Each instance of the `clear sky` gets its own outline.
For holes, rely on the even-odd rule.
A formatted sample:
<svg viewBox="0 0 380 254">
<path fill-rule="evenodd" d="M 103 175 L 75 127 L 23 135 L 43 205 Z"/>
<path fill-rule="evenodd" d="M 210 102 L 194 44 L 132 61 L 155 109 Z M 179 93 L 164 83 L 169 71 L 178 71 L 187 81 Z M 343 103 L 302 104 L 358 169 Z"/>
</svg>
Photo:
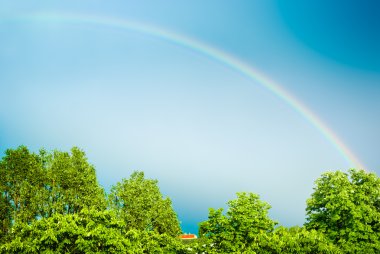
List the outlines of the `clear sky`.
<svg viewBox="0 0 380 254">
<path fill-rule="evenodd" d="M 380 7 L 377 0 L 351 1 L 269 1 L 265 0 L 229 1 L 212 0 L 112 1 L 83 0 L 79 1 L 0 1 L 0 149 L 14 148 L 23 144 L 36 151 L 40 148 L 68 150 L 74 145 L 84 149 L 91 163 L 95 165 L 100 183 L 107 189 L 122 178 L 130 175 L 133 170 L 143 170 L 148 177 L 158 179 L 163 193 L 171 198 L 185 232 L 197 233 L 197 223 L 207 218 L 208 208 L 223 207 L 239 191 L 252 191 L 271 204 L 271 217 L 286 226 L 303 224 L 305 216 L 305 202 L 312 191 L 314 180 L 327 170 L 346 170 L 355 165 L 343 155 L 335 143 L 301 112 L 254 77 L 261 74 L 299 101 L 321 121 L 353 155 L 361 161 L 366 170 L 380 173 Z M 222 57 L 218 53 L 225 54 L 249 68 L 251 77 Z M 207 48 L 198 48 L 190 41 Z"/>
</svg>

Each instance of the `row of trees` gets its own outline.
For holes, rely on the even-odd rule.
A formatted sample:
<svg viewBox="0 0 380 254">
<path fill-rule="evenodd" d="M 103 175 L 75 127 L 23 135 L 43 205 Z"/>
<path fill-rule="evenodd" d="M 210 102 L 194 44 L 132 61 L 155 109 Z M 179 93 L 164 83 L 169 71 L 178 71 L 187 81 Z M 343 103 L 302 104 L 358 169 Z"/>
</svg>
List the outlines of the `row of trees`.
<svg viewBox="0 0 380 254">
<path fill-rule="evenodd" d="M 129 179 L 123 179 L 113 187 L 108 195 L 104 191 L 98 184 L 94 167 L 89 164 L 84 152 L 74 146 L 70 153 L 58 151 L 49 152 L 42 150 L 37 154 L 30 152 L 26 147 L 22 146 L 16 149 L 7 149 L 0 163 L 0 220 L 1 232 L 0 239 L 1 245 L 0 252 L 7 253 L 35 253 L 48 252 L 88 253 L 92 252 L 137 253 L 151 250 L 155 248 L 164 250 L 166 245 L 175 246 L 179 242 L 176 238 L 181 232 L 177 216 L 172 207 L 170 199 L 162 197 L 156 180 L 145 179 L 143 172 L 134 172 Z"/>
<path fill-rule="evenodd" d="M 48 152 L 42 149 L 38 154 L 30 152 L 26 147 L 22 146 L 16 149 L 8 149 L 0 162 L 0 253 L 380 253 L 380 179 L 374 174 L 359 170 L 351 169 L 347 173 L 339 171 L 325 173 L 316 181 L 313 195 L 307 200 L 306 221 L 303 227 L 287 228 L 280 226 L 267 215 L 271 205 L 260 200 L 259 196 L 253 193 L 237 193 L 236 199 L 229 201 L 227 211 L 221 209 L 210 209 L 208 219 L 200 224 L 198 241 L 181 242 L 178 237 L 181 232 L 178 219 L 169 198 L 164 198 L 159 190 L 157 180 L 146 179 L 143 172 L 135 172 L 127 179 L 123 179 L 111 188 L 108 195 L 98 184 L 94 167 L 88 161 L 83 151 L 74 147 L 70 153 L 58 151 Z"/>
<path fill-rule="evenodd" d="M 252 193 L 238 193 L 236 200 L 229 201 L 227 213 L 223 213 L 223 209 L 210 209 L 208 220 L 200 224 L 200 235 L 211 240 L 210 250 L 219 253 L 237 253 L 241 252 L 254 253 L 373 253 L 380 253 L 380 178 L 373 173 L 368 173 L 363 170 L 350 169 L 347 173 L 339 171 L 324 173 L 320 178 L 316 180 L 313 195 L 307 200 L 306 217 L 306 222 L 303 227 L 286 228 L 282 227 L 275 228 L 276 222 L 268 217 L 269 204 L 260 201 L 259 196 Z"/>
</svg>

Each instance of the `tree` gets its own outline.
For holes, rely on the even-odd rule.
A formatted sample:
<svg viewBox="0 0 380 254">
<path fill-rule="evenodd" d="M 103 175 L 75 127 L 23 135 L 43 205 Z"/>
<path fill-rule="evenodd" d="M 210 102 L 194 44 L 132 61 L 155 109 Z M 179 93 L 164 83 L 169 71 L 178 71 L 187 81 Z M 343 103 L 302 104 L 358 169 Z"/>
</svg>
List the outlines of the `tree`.
<svg viewBox="0 0 380 254">
<path fill-rule="evenodd" d="M 223 214 L 223 209 L 210 209 L 209 213 L 208 220 L 200 224 L 199 235 L 210 239 L 215 249 L 221 252 L 232 252 L 243 251 L 249 249 L 251 245 L 258 241 L 258 237 L 263 234 L 273 231 L 274 227 L 277 223 L 268 217 L 269 204 L 260 200 L 258 195 L 253 193 L 237 193 L 237 199 L 227 202 L 228 208 L 226 215 Z"/>
<path fill-rule="evenodd" d="M 30 222 L 38 216 L 38 205 L 39 201 L 35 193 L 43 186 L 42 175 L 43 173 L 38 155 L 30 152 L 25 146 L 21 146 L 16 149 L 7 149 L 0 163 L 0 189 L 1 195 L 0 210 L 4 211 L 2 222 L 3 226 L 6 225 L 8 220 L 15 222 Z"/>
<path fill-rule="evenodd" d="M 36 221 L 31 224 L 24 223 L 15 225 L 12 235 L 11 240 L 0 246 L 0 253 L 77 253 L 127 253 L 132 254 L 155 253 L 184 253 L 184 248 L 179 239 L 151 231 L 146 231 L 132 230 L 126 231 L 125 223 L 117 217 L 113 211 L 101 211 L 84 208 L 79 213 L 71 214 L 54 214 L 53 216 Z"/>
<path fill-rule="evenodd" d="M 123 221 L 117 219 L 115 215 L 109 211 L 105 211 L 89 210 L 85 208 L 78 213 L 74 214 L 61 214 L 57 213 L 48 218 L 41 219 L 30 224 L 24 223 L 15 225 L 12 235 L 11 240 L 0 247 L 0 253 L 135 253 L 131 251 L 126 252 L 132 245 L 129 240 L 124 237 L 125 229 Z"/>
<path fill-rule="evenodd" d="M 307 200 L 307 221 L 305 225 L 307 229 L 314 229 L 323 233 L 331 240 L 343 249 L 347 253 L 380 253 L 380 179 L 373 173 L 368 173 L 363 170 L 358 170 L 352 169 L 345 173 L 340 171 L 324 173 L 315 183 L 314 192 L 309 200 Z"/>
<path fill-rule="evenodd" d="M 97 182 L 94 166 L 89 164 L 84 152 L 75 147 L 71 149 L 71 153 L 58 151 L 48 152 L 42 149 L 39 154 L 31 153 L 26 147 L 22 146 L 16 149 L 8 149 L 0 164 L 0 253 L 185 253 L 184 247 L 176 237 L 180 232 L 179 223 L 176 215 L 172 208 L 170 199 L 163 198 L 158 188 L 156 180 L 146 180 L 142 172 L 135 172 L 129 180 L 124 180 L 115 187 L 112 195 L 115 202 L 110 202 L 115 209 L 108 210 L 104 192 Z"/>
<path fill-rule="evenodd" d="M 302 228 L 298 227 L 287 228 L 283 227 L 277 227 L 273 233 L 269 234 L 267 240 L 263 237 L 260 239 L 264 239 L 257 246 L 256 251 L 260 253 L 272 253 L 270 254 L 279 253 L 277 254 L 286 253 L 313 254 L 318 253 L 343 254 L 343 252 L 323 235 L 323 234 L 317 231 L 313 230 L 307 230 L 303 226 Z"/>
<path fill-rule="evenodd" d="M 109 197 L 110 205 L 125 222 L 128 230 L 133 229 L 144 231 L 153 231 L 161 234 L 165 233 L 171 236 L 178 236 L 181 232 L 177 216 L 172 207 L 171 200 L 163 197 L 159 189 L 157 180 L 145 179 L 144 177 L 144 173 L 137 171 L 131 174 L 130 179 L 124 179 L 112 187 Z"/>
<path fill-rule="evenodd" d="M 200 238 L 201 241 L 196 241 L 190 244 L 193 253 L 249 253 L 272 254 L 280 254 L 284 253 L 293 254 L 313 254 L 317 253 L 332 254 L 342 254 L 344 253 L 321 233 L 314 230 L 307 230 L 304 228 L 297 227 L 287 228 L 281 226 L 270 232 L 260 232 L 255 235 L 255 240 L 248 245 L 244 246 L 235 246 L 231 243 L 232 247 L 236 247 L 233 249 L 226 249 L 216 248 L 216 246 L 211 239 Z"/>
<path fill-rule="evenodd" d="M 73 147 L 70 153 L 58 151 L 48 154 L 42 150 L 40 157 L 41 162 L 44 167 L 44 187 L 39 193 L 42 200 L 40 209 L 42 217 L 48 217 L 55 213 L 69 214 L 73 214 L 78 212 L 85 207 L 91 207 L 103 211 L 106 207 L 106 200 L 104 191 L 99 185 L 97 181 L 95 169 L 88 161 L 83 151 L 76 147 Z"/>
<path fill-rule="evenodd" d="M 106 209 L 106 201 L 103 189 L 98 185 L 94 167 L 88 163 L 87 159 L 83 151 L 75 147 L 71 149 L 71 153 L 56 151 L 49 153 L 42 149 L 39 154 L 31 153 L 26 146 L 21 146 L 16 149 L 7 149 L 4 156 L 0 162 L 0 216 L 2 232 L 7 232 L 9 228 L 10 224 L 23 223 L 25 222 L 30 223 L 37 218 L 44 218 L 49 217 L 56 213 L 76 213 L 85 207 L 94 207 L 101 210 Z"/>
<path fill-rule="evenodd" d="M 4 195 L 0 195 L 0 244 L 2 241 L 8 233 L 10 229 L 11 225 L 11 205 Z"/>
</svg>

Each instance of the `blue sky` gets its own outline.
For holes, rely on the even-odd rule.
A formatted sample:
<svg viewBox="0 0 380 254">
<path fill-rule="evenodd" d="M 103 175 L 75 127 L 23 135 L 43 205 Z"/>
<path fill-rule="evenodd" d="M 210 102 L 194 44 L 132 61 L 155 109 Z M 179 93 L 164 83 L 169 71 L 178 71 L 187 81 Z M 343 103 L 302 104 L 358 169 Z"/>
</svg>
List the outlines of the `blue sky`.
<svg viewBox="0 0 380 254">
<path fill-rule="evenodd" d="M 367 170 L 379 173 L 380 115 L 380 27 L 379 3 L 375 1 L 298 1 L 104 1 L 44 1 L 24 2 L 0 1 L 0 151 L 24 144 L 34 150 L 41 148 L 67 150 L 76 145 L 85 150 L 91 162 L 96 166 L 100 183 L 107 189 L 123 177 L 128 177 L 133 170 L 143 170 L 148 177 L 158 179 L 163 193 L 171 197 L 185 232 L 196 232 L 198 222 L 207 219 L 208 207 L 221 207 L 239 191 L 253 191 L 272 205 L 271 216 L 285 226 L 304 223 L 305 202 L 312 191 L 314 180 L 323 172 L 329 170 L 346 170 L 351 166 L 324 135 L 292 107 L 260 84 L 218 61 L 193 49 L 153 35 L 126 29 L 82 22 L 59 21 L 51 17 L 89 16 L 137 22 L 194 39 L 233 56 L 254 68 L 296 97 L 322 120 L 364 164 Z"/>
</svg>

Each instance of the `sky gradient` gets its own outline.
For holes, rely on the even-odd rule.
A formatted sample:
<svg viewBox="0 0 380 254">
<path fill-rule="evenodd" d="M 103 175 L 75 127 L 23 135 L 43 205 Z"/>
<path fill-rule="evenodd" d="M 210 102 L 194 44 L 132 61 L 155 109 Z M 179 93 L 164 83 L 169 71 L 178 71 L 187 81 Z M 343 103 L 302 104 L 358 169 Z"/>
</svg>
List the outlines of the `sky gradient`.
<svg viewBox="0 0 380 254">
<path fill-rule="evenodd" d="M 134 170 L 143 170 L 148 177 L 158 179 L 163 193 L 172 199 L 184 231 L 196 233 L 197 223 L 207 218 L 208 207 L 221 207 L 239 191 L 253 191 L 272 205 L 271 216 L 283 225 L 301 225 L 304 221 L 306 200 L 312 191 L 314 181 L 323 172 L 329 170 L 346 170 L 357 165 L 342 154 L 338 141 L 361 161 L 366 170 L 379 173 L 380 116 L 380 5 L 375 1 L 309 1 L 260 1 L 159 1 L 64 1 L 42 1 L 31 3 L 0 0 L 0 145 L 1 151 L 24 144 L 36 152 L 39 148 L 69 150 L 73 145 L 84 149 L 91 163 L 95 165 L 100 183 L 107 189 Z M 332 133 L 337 140 L 333 139 L 286 98 L 292 98 Z M 272 83 L 284 96 L 271 89 Z"/>
</svg>

